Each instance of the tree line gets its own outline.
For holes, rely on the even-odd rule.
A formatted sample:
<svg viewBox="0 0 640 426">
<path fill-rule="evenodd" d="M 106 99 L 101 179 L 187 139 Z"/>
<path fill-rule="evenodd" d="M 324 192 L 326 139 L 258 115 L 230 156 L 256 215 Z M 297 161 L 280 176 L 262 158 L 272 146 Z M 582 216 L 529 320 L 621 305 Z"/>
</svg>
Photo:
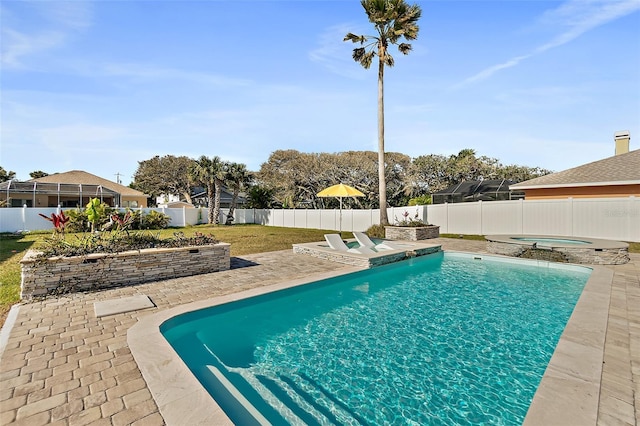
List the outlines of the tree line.
<svg viewBox="0 0 640 426">
<path fill-rule="evenodd" d="M 380 205 L 379 190 L 378 153 L 371 151 L 349 151 L 337 153 L 305 153 L 295 150 L 278 150 L 273 152 L 256 173 L 249 171 L 246 164 L 224 161 L 217 156 L 194 159 L 184 156 L 165 155 L 138 162 L 138 167 L 129 186 L 151 196 L 153 202 L 157 196 L 173 194 L 190 203 L 193 187 L 202 186 L 206 192 L 209 211 L 209 223 L 216 223 L 219 216 L 221 193 L 224 185 L 232 194 L 232 200 L 227 221 L 231 223 L 240 193 L 246 197 L 248 208 L 337 208 L 339 201 L 332 198 L 319 198 L 316 193 L 334 184 L 343 183 L 354 187 L 364 193 L 364 197 L 343 199 L 343 205 L 347 208 L 375 209 Z M 503 165 L 498 159 L 485 156 L 477 156 L 473 149 L 463 149 L 457 154 L 447 156 L 431 154 L 413 158 L 401 153 L 385 152 L 386 206 L 405 206 L 413 203 L 422 204 L 428 203 L 430 194 L 467 180 L 490 179 L 504 179 L 520 182 L 551 173 L 551 171 L 537 167 L 513 165 Z M 15 178 L 15 172 L 7 172 L 0 166 L 0 181 Z M 45 172 L 37 171 L 30 174 L 32 178 L 47 176 Z"/>
<path fill-rule="evenodd" d="M 338 153 L 304 153 L 294 150 L 279 150 L 272 153 L 255 176 L 254 184 L 266 189 L 271 193 L 272 205 L 285 208 L 335 208 L 338 201 L 331 198 L 319 198 L 316 194 L 327 187 L 339 183 L 350 185 L 364 193 L 365 197 L 343 199 L 343 205 L 352 208 L 378 208 L 380 200 L 378 196 L 378 154 L 372 151 L 350 151 Z M 497 159 L 484 156 L 478 157 L 473 149 L 464 149 L 457 154 L 448 156 L 438 155 L 423 155 L 413 159 L 403 153 L 385 152 L 385 173 L 387 206 L 403 206 L 420 197 L 423 203 L 428 200 L 425 196 L 467 180 L 490 179 L 504 179 L 520 182 L 551 173 L 551 171 L 537 167 L 513 165 L 504 165 Z"/>
</svg>

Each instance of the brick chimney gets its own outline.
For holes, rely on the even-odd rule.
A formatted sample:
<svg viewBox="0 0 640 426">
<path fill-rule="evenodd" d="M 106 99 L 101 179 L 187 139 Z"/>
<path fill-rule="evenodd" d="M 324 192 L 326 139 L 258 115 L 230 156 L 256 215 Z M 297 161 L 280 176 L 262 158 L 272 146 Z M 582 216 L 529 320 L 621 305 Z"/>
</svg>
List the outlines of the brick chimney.
<svg viewBox="0 0 640 426">
<path fill-rule="evenodd" d="M 623 154 L 629 152 L 630 137 L 630 133 L 627 129 L 627 131 L 619 131 L 614 133 L 615 147 L 615 155 Z"/>
</svg>

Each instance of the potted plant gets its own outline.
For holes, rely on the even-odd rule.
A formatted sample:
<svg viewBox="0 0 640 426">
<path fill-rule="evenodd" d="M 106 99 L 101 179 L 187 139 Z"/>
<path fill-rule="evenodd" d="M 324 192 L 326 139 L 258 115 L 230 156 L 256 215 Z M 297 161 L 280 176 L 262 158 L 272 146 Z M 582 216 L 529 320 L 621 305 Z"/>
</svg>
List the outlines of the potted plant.
<svg viewBox="0 0 640 426">
<path fill-rule="evenodd" d="M 439 237 L 439 226 L 429 224 L 420 218 L 417 210 L 413 218 L 408 217 L 410 212 L 406 211 L 402 214 L 402 218 L 400 221 L 396 216 L 394 225 L 385 226 L 385 238 L 392 240 L 403 240 L 414 241 L 435 238 Z"/>
</svg>

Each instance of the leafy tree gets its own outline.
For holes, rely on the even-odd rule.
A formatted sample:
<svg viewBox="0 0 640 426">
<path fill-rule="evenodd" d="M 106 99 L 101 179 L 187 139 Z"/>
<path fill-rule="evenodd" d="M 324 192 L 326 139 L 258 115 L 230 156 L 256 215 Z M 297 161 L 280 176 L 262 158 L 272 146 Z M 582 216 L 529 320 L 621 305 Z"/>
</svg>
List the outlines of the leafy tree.
<svg viewBox="0 0 640 426">
<path fill-rule="evenodd" d="M 190 187 L 192 183 L 189 176 L 189 169 L 195 160 L 185 156 L 178 157 L 171 155 L 167 155 L 162 157 L 156 156 L 148 160 L 139 162 L 139 165 L 134 176 L 134 180 L 130 186 L 147 194 L 156 197 L 162 194 L 173 194 L 182 196 L 187 202 L 191 203 Z"/>
<path fill-rule="evenodd" d="M 225 225 L 231 225 L 234 218 L 234 213 L 237 203 L 237 201 L 240 191 L 248 187 L 252 180 L 252 174 L 247 169 L 245 164 L 237 163 L 227 163 L 226 167 L 225 182 L 228 188 L 231 188 L 233 192 L 230 208 Z"/>
<path fill-rule="evenodd" d="M 39 171 L 34 171 L 30 173 L 29 174 L 32 179 L 35 179 L 43 177 L 49 176 L 49 174 L 45 172 L 38 170 Z"/>
<path fill-rule="evenodd" d="M 220 200 L 223 182 L 225 175 L 225 169 L 224 164 L 218 156 L 210 158 L 203 155 L 193 163 L 189 170 L 189 175 L 192 180 L 197 183 L 206 186 L 208 202 L 208 224 L 219 224 Z"/>
<path fill-rule="evenodd" d="M 3 182 L 14 179 L 16 174 L 14 171 L 9 171 L 7 172 L 4 168 L 0 166 L 0 182 Z"/>
<path fill-rule="evenodd" d="M 353 49 L 353 59 L 366 69 L 370 68 L 374 56 L 378 56 L 378 166 L 380 217 L 380 223 L 386 226 L 389 222 L 386 209 L 387 203 L 385 172 L 384 129 L 384 65 L 391 67 L 395 64 L 393 57 L 388 53 L 389 44 L 397 44 L 399 51 L 406 55 L 411 51 L 412 47 L 407 43 L 398 43 L 401 38 L 408 40 L 416 40 L 419 29 L 417 22 L 421 14 L 421 8 L 417 5 L 407 5 L 404 0 L 362 0 L 361 3 L 369 20 L 375 26 L 377 36 L 357 35 L 348 32 L 343 41 L 351 41 L 363 46 Z"/>
</svg>

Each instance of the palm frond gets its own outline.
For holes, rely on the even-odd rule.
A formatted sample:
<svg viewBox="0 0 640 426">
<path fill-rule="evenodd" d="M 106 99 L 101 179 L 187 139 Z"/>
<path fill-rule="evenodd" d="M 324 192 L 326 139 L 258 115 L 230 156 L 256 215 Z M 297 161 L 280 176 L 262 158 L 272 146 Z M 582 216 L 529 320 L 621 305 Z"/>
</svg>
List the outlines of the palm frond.
<svg viewBox="0 0 640 426">
<path fill-rule="evenodd" d="M 409 53 L 412 49 L 412 48 L 411 44 L 406 43 L 402 43 L 398 45 L 398 50 L 405 55 L 409 54 Z"/>
<path fill-rule="evenodd" d="M 358 43 L 358 42 L 362 44 L 367 40 L 367 36 L 362 35 L 360 36 L 356 35 L 352 33 L 349 33 L 344 37 L 343 41 L 351 41 L 354 43 Z"/>
</svg>

